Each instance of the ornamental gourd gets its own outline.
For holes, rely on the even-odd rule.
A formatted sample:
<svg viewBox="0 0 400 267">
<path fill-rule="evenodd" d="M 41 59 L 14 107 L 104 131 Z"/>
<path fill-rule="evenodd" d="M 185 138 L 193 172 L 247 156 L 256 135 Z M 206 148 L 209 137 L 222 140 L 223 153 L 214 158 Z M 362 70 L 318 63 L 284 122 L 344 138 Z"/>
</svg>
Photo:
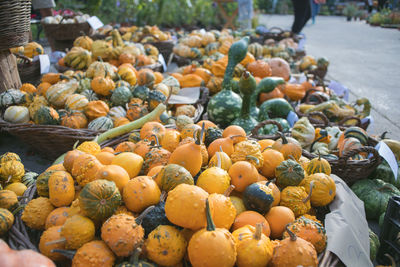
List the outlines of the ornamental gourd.
<svg viewBox="0 0 400 267">
<path fill-rule="evenodd" d="M 129 175 L 123 168 L 117 165 L 105 165 L 97 172 L 96 177 L 98 179 L 103 179 L 114 182 L 120 192 L 122 192 L 124 187 L 128 182 L 130 180 Z M 100 152 L 103 153 L 109 153 L 107 152 Z"/>
<path fill-rule="evenodd" d="M 290 158 L 291 155 L 295 160 L 299 160 L 302 154 L 302 149 L 300 143 L 296 140 L 292 138 L 286 137 L 281 133 L 277 132 L 280 134 L 281 138 L 276 141 L 272 146 L 272 148 L 277 150 L 281 152 L 286 160 Z"/>
<path fill-rule="evenodd" d="M 275 177 L 275 170 L 284 160 L 283 154 L 280 152 L 274 149 L 268 147 L 262 151 L 263 160 L 263 164 L 261 168 L 260 169 L 260 173 L 264 176 L 269 179 L 271 179 Z"/>
<path fill-rule="evenodd" d="M 76 46 L 81 47 L 85 49 L 90 51 L 92 47 L 93 40 L 89 37 L 85 35 L 81 36 L 80 36 L 75 39 L 73 45 Z"/>
<path fill-rule="evenodd" d="M 161 192 L 155 181 L 151 177 L 147 176 L 138 176 L 127 183 L 124 188 L 122 196 L 123 196 L 123 200 L 125 204 L 128 209 L 134 212 L 140 212 L 152 205 L 156 205 L 160 199 Z"/>
<path fill-rule="evenodd" d="M 21 106 L 9 106 L 4 113 L 4 120 L 8 122 L 15 123 L 25 123 L 29 122 L 29 118 L 30 118 L 29 114 L 29 110 L 27 107 Z"/>
<path fill-rule="evenodd" d="M 49 197 L 49 190 L 48 181 L 51 175 L 51 174 L 55 172 L 55 170 L 46 170 L 46 171 L 39 175 L 36 180 L 36 184 L 38 195 L 44 197 Z"/>
<path fill-rule="evenodd" d="M 121 203 L 121 195 L 118 189 L 113 181 L 111 181 L 100 179 L 102 180 L 97 180 L 87 183 L 82 189 L 79 194 L 79 205 L 81 210 L 83 214 L 91 219 L 96 222 L 100 222 L 105 220 L 113 214 L 117 208 Z"/>
<path fill-rule="evenodd" d="M 128 172 L 129 176 L 131 179 L 137 176 L 142 168 L 143 163 L 143 159 L 140 155 L 136 154 L 138 150 L 141 146 L 137 144 L 135 148 L 135 153 L 127 152 L 123 152 L 117 155 L 113 158 L 112 163 L 113 165 L 117 165 L 123 168 Z M 147 145 L 146 146 L 148 149 Z"/>
<path fill-rule="evenodd" d="M 193 266 L 222 266 L 233 267 L 235 263 L 237 254 L 234 238 L 230 232 L 224 228 L 216 228 L 212 219 L 208 199 L 206 201 L 207 227 L 200 230 L 193 235 L 189 242 L 188 249 L 188 254 L 190 262 Z M 207 254 L 207 257 L 203 256 Z"/>
<path fill-rule="evenodd" d="M 242 198 L 245 206 L 247 210 L 253 210 L 258 212 L 261 214 L 266 214 L 270 209 L 274 200 L 273 193 L 272 189 L 265 185 L 257 183 L 253 183 L 246 188 L 243 193 Z"/>
<path fill-rule="evenodd" d="M 291 231 L 287 227 L 287 231 L 290 237 L 286 238 L 280 242 L 278 246 L 275 247 L 273 256 L 270 265 L 271 267 L 286 266 L 290 267 L 305 266 L 312 266 L 317 267 L 318 265 L 317 253 L 313 245 L 309 242 L 297 236 Z"/>
<path fill-rule="evenodd" d="M 306 188 L 307 193 L 309 193 L 309 189 L 312 183 L 312 192 L 310 201 L 312 206 L 316 207 L 325 206 L 332 202 L 335 196 L 336 192 L 336 187 L 335 182 L 329 175 L 322 173 L 316 173 L 307 176 L 300 184 Z"/>
<path fill-rule="evenodd" d="M 50 227 L 57 226 L 62 226 L 65 222 L 69 216 L 70 210 L 72 208 L 68 207 L 61 207 L 55 209 L 47 216 L 45 225 L 45 229 L 49 229 Z"/>
<path fill-rule="evenodd" d="M 331 173 L 331 167 L 328 161 L 319 155 L 318 157 L 311 160 L 306 166 L 305 170 L 307 173 L 309 175 L 317 173 L 324 173 L 328 175 L 332 174 Z"/>
<path fill-rule="evenodd" d="M 21 218 L 24 223 L 29 227 L 33 229 L 40 230 L 41 230 L 45 229 L 45 225 L 46 219 L 50 212 L 54 210 L 54 206 L 53 206 L 48 198 L 40 197 L 30 201 L 26 206 L 22 214 Z"/>
<path fill-rule="evenodd" d="M 205 205 L 205 201 L 208 196 L 208 193 L 199 187 L 193 185 L 181 184 L 174 189 L 169 192 L 166 202 L 165 207 L 165 213 L 169 221 L 176 225 L 194 230 L 198 230 L 206 225 Z"/>
<path fill-rule="evenodd" d="M 82 129 L 87 127 L 88 123 L 88 121 L 86 117 L 83 112 L 79 111 L 66 111 L 68 110 L 63 111 L 59 110 L 60 118 L 60 124 L 63 126 L 75 129 Z"/>
<path fill-rule="evenodd" d="M 95 236 L 95 226 L 93 222 L 88 218 L 81 215 L 76 214 L 68 218 L 65 222 L 61 229 L 61 235 L 62 237 L 59 242 L 65 242 L 65 249 L 77 249 L 84 245 L 84 244 L 93 240 Z M 50 242 L 46 243 L 49 244 Z M 53 241 L 56 242 L 58 241 Z"/>
<path fill-rule="evenodd" d="M 113 128 L 114 126 L 112 119 L 107 116 L 102 116 L 104 117 L 99 117 L 91 121 L 88 125 L 88 129 L 95 131 L 106 131 Z"/>
<path fill-rule="evenodd" d="M 25 94 L 22 92 L 18 90 L 14 89 L 8 89 L 0 94 L 0 108 L 5 108 L 12 105 L 19 105 L 24 103 L 25 101 Z"/>
<path fill-rule="evenodd" d="M 160 225 L 151 232 L 146 240 L 144 245 L 146 249 L 147 254 L 147 258 L 162 266 L 173 266 L 177 264 L 182 260 L 184 256 L 186 251 L 187 243 L 182 233 L 176 227 L 168 225 Z"/>
<path fill-rule="evenodd" d="M 223 194 L 229 187 L 231 180 L 231 179 L 227 171 L 221 168 L 221 164 L 219 164 L 219 166 L 214 167 L 210 167 L 203 171 L 200 175 L 197 180 L 196 185 L 202 188 L 210 194 L 214 193 Z M 217 156 L 219 156 L 218 153 Z"/>
<path fill-rule="evenodd" d="M 317 252 L 317 253 L 321 253 L 325 250 L 327 243 L 327 237 L 325 228 L 319 223 L 315 221 L 309 219 L 303 216 L 302 216 L 296 220 L 288 225 L 288 229 L 301 238 L 313 244 Z M 289 237 L 289 234 L 286 230 L 283 235 L 283 239 Z"/>
<path fill-rule="evenodd" d="M 156 180 L 160 180 L 160 189 L 163 191 L 169 192 L 170 191 L 180 184 L 184 183 L 186 184 L 193 185 L 194 181 L 192 175 L 183 167 L 179 165 L 175 164 L 167 164 L 166 166 L 162 167 L 161 171 L 158 174 Z"/>
<path fill-rule="evenodd" d="M 12 191 L 16 193 L 18 197 L 22 197 L 27 188 L 27 186 L 21 182 L 13 182 L 15 183 L 10 183 L 3 189 Z"/>
<path fill-rule="evenodd" d="M 281 191 L 281 200 L 280 205 L 285 206 L 291 209 L 295 215 L 297 217 L 303 215 L 309 211 L 311 207 L 310 202 L 310 200 L 312 192 L 312 187 L 310 184 L 310 190 L 308 194 L 307 193 L 306 189 L 302 186 L 289 186 L 285 188 Z"/>
<path fill-rule="evenodd" d="M 3 237 L 11 228 L 14 222 L 14 217 L 12 213 L 8 210 L 4 208 L 0 208 L 0 237 Z"/>
<path fill-rule="evenodd" d="M 230 229 L 235 219 L 236 215 L 236 210 L 229 197 L 230 193 L 234 190 L 234 186 L 230 186 L 224 194 L 213 193 L 209 195 L 208 199 L 212 213 L 212 219 L 217 228 L 224 228 L 228 230 Z"/>
<path fill-rule="evenodd" d="M 281 162 L 281 164 L 275 168 L 275 175 L 277 180 L 277 184 L 280 188 L 284 188 L 288 186 L 296 186 L 300 184 L 300 183 L 304 178 L 304 171 L 300 164 L 293 160 L 289 159 L 288 160 Z"/>
<path fill-rule="evenodd" d="M 315 130 L 313 126 L 309 121 L 307 117 L 303 117 L 297 121 L 294 125 L 292 129 L 292 137 L 295 139 L 300 143 L 302 147 L 306 147 L 312 144 L 315 138 Z"/>
<path fill-rule="evenodd" d="M 280 238 L 281 238 L 283 233 L 284 233 L 286 225 L 294 221 L 295 221 L 295 215 L 291 209 L 287 207 L 283 206 L 276 206 L 271 208 L 269 212 L 265 215 L 265 217 L 268 222 L 271 232 L 271 238 L 275 239 Z"/>
<path fill-rule="evenodd" d="M 49 103 L 58 108 L 63 108 L 68 97 L 74 93 L 80 84 L 74 79 L 70 79 L 69 81 L 65 82 L 60 82 L 55 84 L 48 88 L 46 92 L 46 97 Z"/>
<path fill-rule="evenodd" d="M 270 234 L 270 228 L 268 223 L 264 216 L 257 212 L 253 211 L 245 211 L 241 213 L 235 218 L 235 220 L 232 229 L 234 231 L 247 225 L 250 225 L 254 227 L 259 223 L 262 224 L 262 231 L 264 235 L 268 237 Z"/>
<path fill-rule="evenodd" d="M 87 98 L 84 96 L 80 94 L 73 94 L 67 97 L 65 104 L 65 107 L 71 110 L 84 110 L 89 102 Z"/>
<path fill-rule="evenodd" d="M 0 208 L 6 209 L 12 211 L 16 208 L 18 207 L 18 197 L 15 192 L 8 190 L 0 190 Z"/>
<path fill-rule="evenodd" d="M 66 206 L 70 205 L 74 199 L 75 193 L 74 180 L 68 172 L 64 171 L 56 171 L 51 174 L 48 181 L 49 191 L 49 197 L 50 201 L 53 205 L 57 207 Z"/>
<path fill-rule="evenodd" d="M 115 259 L 115 255 L 113 253 L 104 241 L 99 240 L 95 240 L 89 242 L 85 244 L 77 250 L 72 260 L 72 266 L 77 267 L 92 267 L 99 266 L 110 267 L 114 266 Z"/>
<path fill-rule="evenodd" d="M 236 265 L 239 267 L 249 266 L 260 267 L 267 266 L 268 262 L 272 259 L 273 251 L 273 245 L 268 237 L 262 233 L 262 224 L 257 224 L 256 227 L 250 226 L 252 225 L 247 225 L 234 231 L 232 234 L 233 238 L 234 236 L 237 253 Z"/>
<path fill-rule="evenodd" d="M 240 111 L 242 103 L 240 96 L 235 93 L 231 90 L 231 79 L 232 81 L 235 66 L 239 63 L 245 58 L 247 50 L 249 38 L 246 37 L 235 43 L 230 47 L 228 54 L 228 64 L 225 71 L 224 79 L 222 85 L 222 90 L 211 98 L 208 104 L 207 111 L 209 118 L 214 122 L 224 127 L 228 126 L 230 122 L 239 116 Z"/>
<path fill-rule="evenodd" d="M 122 106 L 117 106 L 113 107 L 109 110 L 108 115 L 114 120 L 118 118 L 126 117 L 127 112 L 126 111 Z"/>
<path fill-rule="evenodd" d="M 110 78 L 106 76 L 97 76 L 96 78 L 95 76 L 91 82 L 91 87 L 95 93 L 96 93 L 103 96 L 107 96 L 111 95 L 112 91 L 114 91 L 115 87 L 115 85 L 114 81 Z"/>
<path fill-rule="evenodd" d="M 172 153 L 163 148 L 159 145 L 158 138 L 154 136 L 156 140 L 156 146 L 150 149 L 150 151 L 146 153 L 145 158 L 144 156 L 143 170 L 146 174 L 151 168 L 162 165 L 162 166 L 167 164 L 171 154 Z"/>
<path fill-rule="evenodd" d="M 172 152 L 178 147 L 179 143 L 181 140 L 181 135 L 178 130 L 172 129 L 166 129 L 166 131 L 162 139 L 161 138 L 161 143 L 160 143 L 162 147 L 170 152 Z"/>
<path fill-rule="evenodd" d="M 247 140 L 237 143 L 234 147 L 234 151 L 231 155 L 232 162 L 234 163 L 240 161 L 248 161 L 253 164 L 256 168 L 259 168 L 263 166 L 263 157 L 261 153 L 261 147 L 256 141 L 252 140 Z"/>
<path fill-rule="evenodd" d="M 65 257 L 61 254 L 56 252 L 52 252 L 53 249 L 57 250 L 58 249 L 65 249 L 65 243 L 63 242 L 59 243 L 59 242 L 47 244 L 47 243 L 62 239 L 61 238 L 61 230 L 62 226 L 58 226 L 54 226 L 47 229 L 43 232 L 40 238 L 39 247 L 38 247 L 41 254 L 42 254 L 54 261 L 66 260 L 65 259 Z"/>
<path fill-rule="evenodd" d="M 59 120 L 60 118 L 58 112 L 54 109 L 50 107 L 46 106 L 43 106 L 39 108 L 34 115 L 33 120 L 36 124 L 47 125 L 55 125 L 59 124 Z"/>
<path fill-rule="evenodd" d="M 84 153 L 84 154 L 77 156 L 75 160 L 73 161 L 71 173 L 79 185 L 84 186 L 88 183 L 94 180 L 96 174 L 102 166 L 102 164 L 98 161 L 96 157 L 92 155 Z"/>
<path fill-rule="evenodd" d="M 0 173 L 0 181 L 4 184 L 16 182 L 19 182 L 24 175 L 25 173 L 24 165 L 19 161 L 15 161 L 11 160 L 1 164 Z"/>
</svg>

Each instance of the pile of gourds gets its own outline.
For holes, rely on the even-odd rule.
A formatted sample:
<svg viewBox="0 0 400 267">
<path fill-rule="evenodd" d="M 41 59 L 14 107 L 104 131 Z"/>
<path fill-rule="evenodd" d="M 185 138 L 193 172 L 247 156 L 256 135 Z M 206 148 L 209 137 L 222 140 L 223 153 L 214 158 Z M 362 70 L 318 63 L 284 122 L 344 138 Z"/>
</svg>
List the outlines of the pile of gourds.
<svg viewBox="0 0 400 267">
<path fill-rule="evenodd" d="M 42 125 L 60 125 L 76 129 L 89 129 L 97 131 L 102 131 L 123 125 L 142 117 L 156 108 L 159 103 L 164 103 L 171 94 L 177 94 L 180 89 L 180 84 L 172 75 L 164 78 L 162 74 L 148 69 L 142 69 L 138 71 L 129 64 L 122 65 L 117 69 L 108 63 L 100 61 L 94 61 L 85 72 L 79 71 L 68 71 L 62 74 L 56 73 L 49 73 L 42 76 L 42 82 L 36 87 L 29 83 L 23 84 L 20 90 L 10 89 L 0 94 L 0 108 L 5 110 L 3 116 L 4 120 L 13 123 L 26 123 L 30 122 Z M 169 112 L 164 114 L 160 119 L 163 123 L 172 123 L 170 116 L 186 115 L 192 119 L 196 111 L 194 105 L 183 105 L 179 106 L 171 105 Z"/>
<path fill-rule="evenodd" d="M 23 55 L 28 58 L 32 60 L 36 56 L 44 54 L 44 50 L 42 46 L 38 43 L 34 42 L 30 42 L 25 45 L 26 46 L 21 46 L 13 48 L 10 49 L 11 52 L 15 54 Z M 18 63 L 23 62 L 23 59 L 22 59 L 18 57 L 17 60 Z"/>
<path fill-rule="evenodd" d="M 127 41 L 123 40 L 118 29 L 113 29 L 111 32 L 111 36 L 106 38 L 105 40 L 97 40 L 93 41 L 89 36 L 81 36 L 74 40 L 73 48 L 66 54 L 66 56 L 58 61 L 58 65 L 71 68 L 77 70 L 81 70 L 86 69 L 90 66 L 91 62 L 100 58 L 104 61 L 108 62 L 112 65 L 117 67 L 124 64 L 131 65 L 135 67 L 141 67 L 155 64 L 158 60 L 159 51 L 155 46 L 148 44 L 143 45 L 139 43 L 135 43 L 129 40 Z"/>
<path fill-rule="evenodd" d="M 130 41 L 138 43 L 150 43 L 166 41 L 173 40 L 170 32 L 161 30 L 155 25 L 153 26 L 149 26 L 139 27 L 135 26 L 127 27 L 119 27 L 118 30 L 122 35 L 122 39 L 125 41 Z M 114 28 L 110 25 L 105 25 L 96 31 L 95 35 L 96 34 L 111 36 Z"/>
<path fill-rule="evenodd" d="M 63 163 L 52 166 L 36 178 L 37 197 L 28 202 L 22 213 L 22 221 L 30 228 L 42 231 L 38 250 L 44 255 L 57 262 L 66 260 L 65 256 L 72 257 L 72 266 L 109 266 L 134 254 L 138 254 L 137 247 L 141 247 L 143 259 L 165 266 L 174 266 L 187 259 L 194 266 L 206 265 L 241 266 L 261 266 L 318 265 L 317 254 L 323 252 L 327 242 L 325 230 L 321 222 L 316 219 L 314 207 L 327 206 L 335 197 L 335 183 L 330 176 L 330 164 L 324 159 L 308 160 L 301 156 L 301 147 L 293 143 L 286 143 L 284 139 L 255 141 L 247 138 L 244 129 L 238 126 L 230 126 L 223 130 L 208 120 L 197 123 L 182 122 L 177 129 L 167 129 L 158 122 L 146 122 L 139 132 L 133 132 L 127 141 L 112 147 L 101 148 L 95 141 L 85 142 L 66 154 Z M 0 206 L 19 204 L 3 197 L 4 191 L 0 191 Z"/>
</svg>

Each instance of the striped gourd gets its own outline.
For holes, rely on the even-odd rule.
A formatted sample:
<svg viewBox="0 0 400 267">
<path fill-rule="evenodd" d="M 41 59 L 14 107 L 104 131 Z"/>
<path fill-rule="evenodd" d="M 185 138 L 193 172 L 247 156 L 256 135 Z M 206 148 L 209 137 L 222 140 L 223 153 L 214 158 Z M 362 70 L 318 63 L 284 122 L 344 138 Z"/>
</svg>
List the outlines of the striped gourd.
<svg viewBox="0 0 400 267">
<path fill-rule="evenodd" d="M 79 85 L 79 84 L 76 80 L 72 79 L 70 81 L 66 82 L 57 83 L 51 86 L 46 92 L 46 97 L 50 104 L 60 108 L 64 107 L 67 98 L 75 92 Z"/>
<path fill-rule="evenodd" d="M 180 89 L 180 84 L 178 80 L 172 76 L 169 76 L 163 80 L 162 81 L 161 83 L 167 85 L 169 87 L 172 94 L 178 94 L 178 93 Z"/>
<path fill-rule="evenodd" d="M 15 192 L 8 190 L 0 190 L 0 208 L 7 209 L 11 211 L 15 209 L 18 205 L 18 198 Z"/>
<path fill-rule="evenodd" d="M 209 43 L 205 48 L 205 50 L 206 54 L 210 56 L 211 55 L 218 51 L 219 45 L 219 43 L 217 42 L 212 42 L 214 43 Z"/>
<path fill-rule="evenodd" d="M 5 235 L 12 226 L 14 222 L 14 217 L 12 213 L 8 210 L 3 208 L 0 208 L 0 235 L 1 237 Z"/>
<path fill-rule="evenodd" d="M 309 175 L 317 173 L 324 173 L 328 175 L 332 174 L 331 173 L 331 167 L 329 163 L 326 159 L 322 158 L 320 156 L 317 158 L 315 158 L 310 161 L 307 165 L 306 170 L 307 174 Z"/>
<path fill-rule="evenodd" d="M 36 124 L 47 125 L 55 125 L 59 124 L 59 116 L 58 112 L 54 109 L 50 107 L 44 106 L 43 106 L 38 109 L 38 110 L 34 115 L 33 120 Z"/>
<path fill-rule="evenodd" d="M 49 190 L 48 181 L 51 175 L 51 174 L 55 172 L 54 170 L 50 170 L 44 172 L 37 177 L 36 182 L 37 191 L 40 197 L 49 197 Z"/>
<path fill-rule="evenodd" d="M 89 101 L 94 101 L 99 100 L 98 96 L 93 90 L 87 89 L 89 90 L 84 90 L 81 94 L 86 97 Z"/>
<path fill-rule="evenodd" d="M 355 127 L 350 127 L 345 130 L 344 133 L 344 138 L 347 138 L 352 137 L 358 139 L 362 145 L 367 145 L 368 141 L 368 135 L 366 132 L 366 131 L 359 127 L 353 126 Z"/>
<path fill-rule="evenodd" d="M 255 58 L 259 58 L 263 57 L 263 46 L 261 44 L 257 43 L 253 43 L 248 46 L 248 50 Z"/>
<path fill-rule="evenodd" d="M 33 172 L 28 172 L 22 177 L 21 182 L 27 186 L 28 187 L 29 187 L 36 183 L 36 178 L 38 175 L 37 173 Z"/>
<path fill-rule="evenodd" d="M 88 100 L 84 95 L 78 94 L 71 94 L 73 95 L 68 96 L 65 103 L 65 107 L 68 109 L 73 110 L 84 110 L 84 109 L 87 105 L 89 101 Z"/>
<path fill-rule="evenodd" d="M 202 53 L 201 52 L 198 48 L 193 47 L 189 49 L 191 50 L 190 51 L 189 58 L 196 59 L 200 58 L 202 57 Z"/>
<path fill-rule="evenodd" d="M 0 94 L 0 108 L 4 108 L 11 105 L 16 105 L 21 104 L 25 102 L 25 94 L 21 91 L 14 89 L 10 89 Z"/>
<path fill-rule="evenodd" d="M 108 114 L 111 118 L 113 120 L 118 119 L 116 118 L 126 117 L 126 110 L 121 106 L 115 106 L 117 107 L 112 107 L 109 112 Z"/>
<path fill-rule="evenodd" d="M 29 114 L 29 110 L 27 107 L 21 106 L 11 106 L 7 108 L 4 114 L 4 120 L 13 123 L 27 123 L 29 120 L 30 119 Z"/>
<path fill-rule="evenodd" d="M 112 119 L 106 116 L 102 116 L 102 117 L 97 118 L 90 122 L 87 128 L 95 131 L 105 131 L 113 128 L 113 123 Z"/>
</svg>

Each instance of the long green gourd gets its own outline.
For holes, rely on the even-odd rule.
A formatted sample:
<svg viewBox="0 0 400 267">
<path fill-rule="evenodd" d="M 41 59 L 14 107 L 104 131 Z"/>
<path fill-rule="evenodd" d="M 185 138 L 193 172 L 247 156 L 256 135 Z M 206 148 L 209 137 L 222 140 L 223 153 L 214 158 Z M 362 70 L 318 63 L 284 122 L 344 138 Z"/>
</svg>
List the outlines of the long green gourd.
<svg viewBox="0 0 400 267">
<path fill-rule="evenodd" d="M 232 124 L 240 126 L 247 132 L 245 133 L 250 133 L 253 129 L 259 122 L 250 115 L 251 103 L 251 99 L 256 89 L 256 81 L 250 73 L 246 71 L 243 74 L 239 82 L 239 86 L 243 99 L 240 116 L 233 121 Z"/>
<path fill-rule="evenodd" d="M 254 118 L 258 118 L 259 114 L 259 110 L 257 107 L 257 102 L 258 98 L 261 93 L 268 93 L 274 90 L 278 85 L 283 84 L 285 83 L 284 79 L 279 77 L 266 77 L 261 80 L 257 85 L 256 89 L 252 95 L 251 98 L 251 109 L 250 113 Z"/>
<path fill-rule="evenodd" d="M 107 140 L 111 139 L 116 137 L 130 132 L 136 129 L 140 128 L 147 122 L 154 120 L 160 116 L 166 109 L 165 105 L 161 103 L 151 112 L 141 118 L 124 125 L 111 129 L 101 134 L 93 140 L 100 144 Z M 61 163 L 64 159 L 66 153 L 65 153 L 58 158 L 57 158 L 53 165 L 56 164 Z"/>
<path fill-rule="evenodd" d="M 242 100 L 240 96 L 232 91 L 231 82 L 233 78 L 234 70 L 235 66 L 241 62 L 245 57 L 247 52 L 249 37 L 245 37 L 238 41 L 233 43 L 229 50 L 228 55 L 228 63 L 225 71 L 224 78 L 222 85 L 222 90 L 210 99 L 207 109 L 207 113 L 210 120 L 218 124 L 222 127 L 228 126 L 233 120 L 239 116 L 242 104 Z"/>
</svg>

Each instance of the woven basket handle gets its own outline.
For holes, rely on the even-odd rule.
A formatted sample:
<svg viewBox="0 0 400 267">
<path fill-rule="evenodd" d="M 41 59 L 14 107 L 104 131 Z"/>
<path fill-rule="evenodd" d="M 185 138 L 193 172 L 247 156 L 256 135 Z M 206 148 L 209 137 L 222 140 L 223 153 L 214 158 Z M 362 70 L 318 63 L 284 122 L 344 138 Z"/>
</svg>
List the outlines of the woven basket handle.
<svg viewBox="0 0 400 267">
<path fill-rule="evenodd" d="M 258 133 L 261 128 L 269 124 L 272 124 L 278 127 L 278 131 L 281 132 L 282 132 L 283 129 L 280 123 L 274 120 L 265 120 L 261 122 L 256 126 L 255 126 L 251 132 L 251 136 L 254 138 L 259 139 L 273 139 L 277 137 L 278 136 L 279 138 L 279 135 L 259 135 L 259 133 Z"/>
<path fill-rule="evenodd" d="M 23 59 L 25 64 L 32 63 L 32 59 L 29 58 L 23 55 L 19 54 L 14 54 L 15 56 L 20 58 Z"/>
<path fill-rule="evenodd" d="M 315 92 L 319 92 L 319 91 L 315 89 L 312 89 L 308 90 L 305 97 L 303 98 L 305 99 L 304 102 L 306 104 L 312 104 L 316 103 L 311 101 L 311 97 L 313 97 L 317 98 L 317 103 L 315 104 L 319 104 L 325 102 L 323 98 L 318 94 L 314 94 Z"/>
<path fill-rule="evenodd" d="M 363 147 L 362 147 L 345 152 L 340 158 L 339 160 L 344 161 L 344 164 L 347 164 L 348 159 L 360 153 L 364 152 L 368 153 L 372 153 L 374 158 L 379 158 L 380 156 L 378 152 L 374 147 L 369 146 L 365 146 Z"/>
<path fill-rule="evenodd" d="M 159 38 L 151 34 L 144 34 L 146 35 L 142 35 L 139 39 L 139 43 L 140 42 L 145 38 L 148 37 L 152 37 L 156 39 L 158 42 L 159 40 Z"/>
<path fill-rule="evenodd" d="M 273 30 L 279 31 L 274 33 L 281 34 L 284 32 L 282 28 L 274 26 L 275 27 L 272 27 L 268 30 L 271 32 L 275 31 Z"/>
<path fill-rule="evenodd" d="M 197 101 L 196 104 L 206 105 L 205 104 L 207 103 L 209 95 L 209 91 L 207 87 L 200 87 L 200 97 Z"/>
<path fill-rule="evenodd" d="M 317 111 L 307 114 L 306 116 L 310 121 L 314 123 L 318 123 L 318 120 L 314 119 L 313 116 L 316 116 L 320 118 L 324 125 L 324 127 L 330 126 L 329 125 L 329 120 L 324 113 Z"/>
<path fill-rule="evenodd" d="M 344 124 L 346 123 L 345 122 L 352 120 L 356 120 L 357 122 L 355 126 L 356 126 L 360 127 L 361 125 L 361 119 L 359 117 L 353 116 L 348 116 L 346 117 L 340 121 L 338 123 L 339 126 L 348 126 Z"/>
</svg>

